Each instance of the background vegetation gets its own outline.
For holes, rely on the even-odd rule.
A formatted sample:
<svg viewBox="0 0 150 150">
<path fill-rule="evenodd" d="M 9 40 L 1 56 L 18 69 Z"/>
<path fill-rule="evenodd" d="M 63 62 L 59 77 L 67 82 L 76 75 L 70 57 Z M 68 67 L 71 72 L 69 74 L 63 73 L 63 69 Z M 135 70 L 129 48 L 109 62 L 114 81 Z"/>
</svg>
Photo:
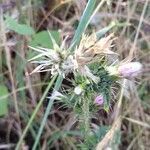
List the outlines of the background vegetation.
<svg viewBox="0 0 150 150">
<path fill-rule="evenodd" d="M 47 31 L 47 28 L 59 45 L 65 37 L 68 36 L 67 42 L 68 46 L 72 42 L 78 43 L 78 38 L 83 31 L 92 13 L 95 9 L 103 0 L 92 1 L 87 9 L 87 0 L 9 0 L 0 0 L 0 89 L 0 149 L 15 149 L 19 141 L 21 149 L 41 149 L 45 150 L 54 149 L 94 149 L 98 143 L 102 145 L 108 145 L 112 150 L 121 149 L 129 150 L 133 149 L 140 150 L 148 150 L 150 146 L 149 140 L 150 136 L 150 91 L 150 84 L 149 80 L 150 64 L 150 4 L 148 0 L 116 0 L 104 2 L 99 10 L 92 18 L 87 28 L 86 33 L 90 33 L 93 31 L 99 31 L 104 28 L 109 30 L 109 32 L 114 32 L 116 37 L 114 51 L 119 54 L 121 60 L 127 58 L 136 61 L 140 61 L 143 65 L 142 75 L 134 80 L 128 80 L 125 90 L 120 98 L 112 102 L 110 110 L 107 112 L 101 108 L 90 121 L 92 127 L 97 129 L 94 136 L 89 137 L 86 142 L 83 142 L 82 126 L 78 125 L 80 121 L 76 119 L 75 115 L 72 109 L 62 107 L 61 102 L 50 104 L 48 98 L 51 94 L 53 88 L 49 89 L 56 77 L 51 80 L 51 72 L 30 74 L 36 66 L 27 61 L 37 54 L 29 48 L 29 45 L 34 47 L 38 45 L 48 48 L 52 48 L 52 42 Z M 57 89 L 62 81 L 64 89 L 69 87 L 69 78 L 64 80 L 58 78 L 54 88 Z M 47 113 L 48 117 L 43 124 L 41 123 L 48 107 L 52 110 Z M 41 130 L 41 135 L 38 140 L 37 136 L 41 125 L 45 130 Z M 36 148 L 32 146 L 36 143 Z M 116 93 L 119 95 L 120 91 Z M 37 110 L 36 114 L 33 113 Z M 86 12 L 83 16 L 83 12 Z"/>
</svg>

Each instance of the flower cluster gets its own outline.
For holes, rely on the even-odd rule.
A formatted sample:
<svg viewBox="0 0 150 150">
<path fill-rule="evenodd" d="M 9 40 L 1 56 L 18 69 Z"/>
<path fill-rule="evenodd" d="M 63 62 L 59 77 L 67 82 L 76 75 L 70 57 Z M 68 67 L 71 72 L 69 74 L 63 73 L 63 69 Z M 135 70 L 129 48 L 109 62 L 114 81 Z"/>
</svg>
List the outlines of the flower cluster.
<svg viewBox="0 0 150 150">
<path fill-rule="evenodd" d="M 65 74 L 70 73 L 68 72 L 78 71 L 82 74 L 85 75 L 90 78 L 94 81 L 97 82 L 98 78 L 94 76 L 88 68 L 87 65 L 92 63 L 99 59 L 101 57 L 106 54 L 114 54 L 114 52 L 110 51 L 112 40 L 113 42 L 113 34 L 110 34 L 109 36 L 102 38 L 98 40 L 95 33 L 89 36 L 85 35 L 83 35 L 79 45 L 75 50 L 74 54 L 70 54 L 70 52 L 64 48 L 64 44 L 59 47 L 55 40 L 53 38 L 51 34 L 49 33 L 53 43 L 53 49 L 49 49 L 40 47 L 35 48 L 33 47 L 29 47 L 32 49 L 38 52 L 39 52 L 39 54 L 31 59 L 29 61 L 36 64 L 40 64 L 31 72 L 33 73 L 38 72 L 51 71 L 52 76 L 53 75 L 57 73 L 62 74 L 65 78 Z"/>
<path fill-rule="evenodd" d="M 53 43 L 53 49 L 49 49 L 40 47 L 35 48 L 33 47 L 29 47 L 39 53 L 38 55 L 29 60 L 33 63 L 38 64 L 38 66 L 31 72 L 33 73 L 37 72 L 50 71 L 52 75 L 56 74 L 57 73 L 63 75 L 64 78 L 70 72 L 74 73 L 75 76 L 77 73 L 91 81 L 91 83 L 94 82 L 94 86 L 96 84 L 98 88 L 93 88 L 93 87 L 90 89 L 97 89 L 100 87 L 106 87 L 110 89 L 109 87 L 109 83 L 107 83 L 107 86 L 101 86 L 98 84 L 104 84 L 108 75 L 105 77 L 100 77 L 104 74 L 103 72 L 99 74 L 97 73 L 93 73 L 94 71 L 88 66 L 96 62 L 98 62 L 104 57 L 108 55 L 115 55 L 117 54 L 112 51 L 111 52 L 112 43 L 114 40 L 114 34 L 111 34 L 107 36 L 100 39 L 98 39 L 95 33 L 92 34 L 88 36 L 88 35 L 83 34 L 80 43 L 78 47 L 76 47 L 74 53 L 70 53 L 69 49 L 65 48 L 65 41 L 61 42 L 64 43 L 59 47 L 55 40 L 53 38 L 51 34 L 49 33 Z M 116 76 L 125 78 L 129 78 L 137 76 L 141 71 L 142 67 L 142 65 L 138 62 L 129 62 L 127 63 L 120 63 L 114 66 L 107 66 L 106 63 L 104 67 L 105 69 L 104 73 L 105 72 L 109 74 L 109 76 Z M 95 104 L 100 105 L 104 104 L 105 100 L 103 94 L 109 92 L 105 92 L 109 89 L 104 89 L 104 93 L 97 93 L 98 97 L 97 95 L 95 99 Z M 79 95 L 84 92 L 85 89 L 80 86 L 81 85 L 77 85 L 74 89 L 74 94 Z M 100 81 L 103 79 L 105 81 Z"/>
</svg>

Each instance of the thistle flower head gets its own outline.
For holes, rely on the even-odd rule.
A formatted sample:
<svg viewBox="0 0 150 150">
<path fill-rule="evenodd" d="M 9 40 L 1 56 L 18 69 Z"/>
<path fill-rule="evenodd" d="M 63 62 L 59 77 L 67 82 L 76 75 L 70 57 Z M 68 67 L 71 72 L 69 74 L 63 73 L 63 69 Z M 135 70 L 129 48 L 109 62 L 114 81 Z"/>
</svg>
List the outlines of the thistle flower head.
<svg viewBox="0 0 150 150">
<path fill-rule="evenodd" d="M 56 74 L 58 71 L 58 73 L 62 73 L 62 69 L 65 73 L 67 69 L 68 70 L 69 67 L 72 68 L 72 63 L 74 62 L 71 62 L 70 57 L 67 57 L 68 54 L 64 51 L 61 51 L 50 49 L 39 47 L 35 48 L 33 47 L 29 47 L 32 49 L 38 52 L 39 52 L 39 54 L 28 61 L 32 62 L 30 63 L 38 64 L 38 65 L 32 72 L 32 73 L 39 72 L 51 71 L 52 75 Z M 68 66 L 67 67 L 67 68 L 64 67 Z"/>
<path fill-rule="evenodd" d="M 116 54 L 109 49 L 112 47 L 113 35 L 114 34 L 110 34 L 109 36 L 99 39 L 97 39 L 96 33 L 94 33 L 89 36 L 88 36 L 84 34 L 83 35 L 82 37 L 78 48 L 76 48 L 75 53 L 75 59 L 77 64 L 77 68 L 79 72 L 80 71 L 82 75 L 85 75 L 90 78 L 96 83 L 99 81 L 99 78 L 92 74 L 90 70 L 87 66 L 87 65 L 92 63 L 96 61 L 97 59 L 102 58 L 103 55 L 108 54 Z"/>
<path fill-rule="evenodd" d="M 94 102 L 98 105 L 102 105 L 104 103 L 104 99 L 102 95 L 98 95 L 98 97 L 97 95 Z"/>
<path fill-rule="evenodd" d="M 76 48 L 75 53 L 75 58 L 77 62 L 79 67 L 82 66 L 89 64 L 95 61 L 96 59 L 94 58 L 98 58 L 105 54 L 116 54 L 109 49 L 112 47 L 113 35 L 114 34 L 110 34 L 109 36 L 102 38 L 99 40 L 97 38 L 95 33 L 94 33 L 89 36 L 85 35 L 83 35 L 78 48 Z"/>
<path fill-rule="evenodd" d="M 114 35 L 113 33 L 105 37 L 100 39 L 101 40 L 98 40 L 97 44 L 95 46 L 95 53 L 98 54 L 104 53 L 105 54 L 116 54 L 110 50 L 112 46 L 112 42 L 115 40 Z"/>
<path fill-rule="evenodd" d="M 130 63 L 119 64 L 119 66 L 110 66 L 106 68 L 107 70 L 110 74 L 110 75 L 114 75 L 121 76 L 125 78 L 129 78 L 137 76 L 141 71 L 142 67 L 142 64 L 138 62 L 128 62 Z"/>
<path fill-rule="evenodd" d="M 70 55 L 68 50 L 64 49 L 64 41 L 63 41 L 61 46 L 59 47 L 56 42 L 53 38 L 51 34 L 49 33 L 52 40 L 53 45 L 53 49 L 51 49 L 39 47 L 36 48 L 28 46 L 32 49 L 38 52 L 39 54 L 28 61 L 32 62 L 30 63 L 38 64 L 38 65 L 31 73 L 31 74 L 37 72 L 41 72 L 50 71 L 52 75 L 58 73 L 64 76 L 68 73 L 74 71 L 74 70 L 76 67 L 76 62 L 73 55 Z"/>
<path fill-rule="evenodd" d="M 142 64 L 138 62 L 131 62 L 129 63 L 123 64 L 118 67 L 118 71 L 119 75 L 123 76 L 124 77 L 134 77 L 138 75 L 140 73 L 142 68 Z"/>
</svg>

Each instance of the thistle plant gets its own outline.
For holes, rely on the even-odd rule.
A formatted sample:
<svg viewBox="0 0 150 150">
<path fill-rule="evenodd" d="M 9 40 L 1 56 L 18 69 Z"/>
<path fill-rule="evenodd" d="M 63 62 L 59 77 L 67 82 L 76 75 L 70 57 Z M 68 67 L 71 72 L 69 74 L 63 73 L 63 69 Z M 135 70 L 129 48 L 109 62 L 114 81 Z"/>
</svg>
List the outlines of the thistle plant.
<svg viewBox="0 0 150 150">
<path fill-rule="evenodd" d="M 32 73 L 46 71 L 50 71 L 52 76 L 56 74 L 62 75 L 64 79 L 67 78 L 68 73 L 72 73 L 73 77 L 70 81 L 72 84 L 69 89 L 59 91 L 53 91 L 51 98 L 60 101 L 63 107 L 72 108 L 80 121 L 81 124 L 84 128 L 83 133 L 85 133 L 85 142 L 87 142 L 86 136 L 87 138 L 91 132 L 90 127 L 90 119 L 99 109 L 103 109 L 108 112 L 111 105 L 113 87 L 116 86 L 116 81 L 123 78 L 134 77 L 141 71 L 142 65 L 138 62 L 123 63 L 121 62 L 113 66 L 109 66 L 108 59 L 107 55 L 116 55 L 116 53 L 111 50 L 112 46 L 112 42 L 114 41 L 114 34 L 111 34 L 102 38 L 98 39 L 95 33 L 90 34 L 92 35 L 87 35 L 83 34 L 79 45 L 75 48 L 74 52 L 71 52 L 64 46 L 65 40 L 62 45 L 59 47 L 50 33 L 50 37 L 52 40 L 54 49 L 50 49 L 39 47 L 35 48 L 29 47 L 40 53 L 31 59 L 30 58 L 31 63 L 35 63 L 39 65 L 34 69 Z"/>
<path fill-rule="evenodd" d="M 115 24 L 105 28 L 102 31 L 99 35 L 95 32 L 90 35 L 84 33 L 87 26 L 90 21 L 94 7 L 97 1 L 89 0 L 78 27 L 76 31 L 71 44 L 70 47 L 66 47 L 66 38 L 59 47 L 57 43 L 49 31 L 50 40 L 51 39 L 53 44 L 53 48 L 49 49 L 44 47 L 29 47 L 38 53 L 37 55 L 28 61 L 37 65 L 37 66 L 31 73 L 41 72 L 45 72 L 49 71 L 51 73 L 52 81 L 46 90 L 44 94 L 27 125 L 24 131 L 22 136 L 19 141 L 16 149 L 18 150 L 38 110 L 51 86 L 55 83 L 54 90 L 49 98 L 49 102 L 45 113 L 34 144 L 32 149 L 35 150 L 40 139 L 43 130 L 54 100 L 62 105 L 62 107 L 71 108 L 74 112 L 76 117 L 79 121 L 79 126 L 83 132 L 83 143 L 89 147 L 95 146 L 94 143 L 90 142 L 91 138 L 94 134 L 91 129 L 90 119 L 101 109 L 104 109 L 108 113 L 111 106 L 111 103 L 114 97 L 112 97 L 113 93 L 113 89 L 116 85 L 117 81 L 123 78 L 135 77 L 142 70 L 142 65 L 138 62 L 123 63 L 118 61 L 118 63 L 111 63 L 116 65 L 110 65 L 108 56 L 119 55 L 112 51 L 113 43 L 116 39 L 114 33 L 103 35 L 110 30 Z M 67 89 L 64 88 L 62 83 L 63 79 L 69 79 L 68 73 L 73 76 L 68 80 L 72 83 Z M 96 10 L 103 5 L 106 0 L 102 0 L 98 6 Z M 57 81 L 55 80 L 58 75 Z"/>
</svg>

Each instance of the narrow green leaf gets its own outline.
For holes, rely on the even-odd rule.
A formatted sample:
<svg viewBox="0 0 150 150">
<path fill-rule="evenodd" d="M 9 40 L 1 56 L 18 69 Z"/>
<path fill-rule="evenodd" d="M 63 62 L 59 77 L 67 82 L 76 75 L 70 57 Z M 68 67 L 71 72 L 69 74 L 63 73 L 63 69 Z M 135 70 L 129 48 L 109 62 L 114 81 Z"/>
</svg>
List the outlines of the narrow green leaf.
<svg viewBox="0 0 150 150">
<path fill-rule="evenodd" d="M 72 48 L 79 43 L 81 37 L 83 33 L 87 27 L 89 23 L 89 20 L 92 14 L 95 7 L 96 1 L 97 0 L 89 0 L 83 13 L 82 18 L 81 16 L 80 22 L 74 36 L 72 41 L 72 45 L 71 48 Z"/>
<path fill-rule="evenodd" d="M 54 100 L 55 99 L 49 99 L 49 101 L 48 105 L 46 109 L 46 111 L 44 115 L 43 119 L 40 126 L 36 139 L 34 144 L 32 150 L 36 150 L 37 144 L 38 144 L 43 130 L 46 123 L 46 121 L 48 117 L 50 111 L 52 107 Z M 60 75 L 59 75 L 55 83 L 54 90 L 59 90 L 60 87 L 62 83 L 63 79 L 64 78 Z"/>
<path fill-rule="evenodd" d="M 0 85 L 0 116 L 6 115 L 8 112 L 8 99 L 6 98 L 2 98 L 6 95 L 8 95 L 8 91 L 5 85 Z"/>
<path fill-rule="evenodd" d="M 57 75 L 55 75 L 51 80 L 46 89 L 45 90 L 45 91 L 42 96 L 34 111 L 31 116 L 22 134 L 19 140 L 15 149 L 16 150 L 20 150 L 20 147 L 23 141 L 23 140 L 32 124 L 35 117 L 43 102 L 49 90 L 52 86 L 53 85 L 55 80 L 57 77 Z"/>
<path fill-rule="evenodd" d="M 97 32 L 97 34 L 96 32 L 97 38 L 101 38 L 103 36 L 114 27 L 117 25 L 116 22 L 112 21 L 114 22 L 112 22 L 106 27 L 105 27 Z"/>
<path fill-rule="evenodd" d="M 19 34 L 26 35 L 30 35 L 34 34 L 34 32 L 33 28 L 28 25 L 24 24 L 20 24 L 15 20 L 12 18 L 8 16 L 5 16 L 5 23 L 8 29 L 12 30 L 18 33 Z"/>
<path fill-rule="evenodd" d="M 126 22 L 121 23 L 116 20 L 117 21 L 112 21 L 109 25 L 103 28 L 96 33 L 97 37 L 97 38 L 101 38 L 103 36 L 109 31 L 114 28 L 119 27 L 129 26 L 131 24 L 127 23 L 124 23 Z"/>
</svg>

